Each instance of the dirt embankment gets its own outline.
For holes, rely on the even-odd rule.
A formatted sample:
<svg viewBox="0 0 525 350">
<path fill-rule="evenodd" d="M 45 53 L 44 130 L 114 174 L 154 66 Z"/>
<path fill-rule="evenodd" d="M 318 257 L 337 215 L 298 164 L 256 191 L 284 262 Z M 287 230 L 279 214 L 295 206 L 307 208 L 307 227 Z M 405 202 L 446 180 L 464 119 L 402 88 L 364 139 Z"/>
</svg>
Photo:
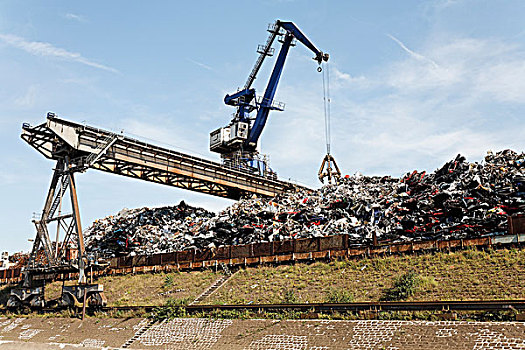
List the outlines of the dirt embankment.
<svg viewBox="0 0 525 350">
<path fill-rule="evenodd" d="M 275 266 L 263 266 L 243 269 L 237 273 L 224 285 L 209 297 L 201 302 L 205 304 L 304 302 L 353 301 L 376 301 L 382 299 L 401 276 L 413 273 L 418 282 L 408 300 L 454 300 L 525 299 L 523 284 L 525 277 L 525 248 L 480 251 L 472 249 L 450 253 L 444 252 L 416 255 L 377 257 L 359 260 L 351 260 Z M 192 301 L 220 276 L 211 270 L 193 272 L 165 273 L 102 277 L 98 282 L 103 284 L 110 305 L 163 305 L 169 298 L 183 302 Z M 61 284 L 57 281 L 46 288 L 47 298 L 59 297 Z"/>
</svg>

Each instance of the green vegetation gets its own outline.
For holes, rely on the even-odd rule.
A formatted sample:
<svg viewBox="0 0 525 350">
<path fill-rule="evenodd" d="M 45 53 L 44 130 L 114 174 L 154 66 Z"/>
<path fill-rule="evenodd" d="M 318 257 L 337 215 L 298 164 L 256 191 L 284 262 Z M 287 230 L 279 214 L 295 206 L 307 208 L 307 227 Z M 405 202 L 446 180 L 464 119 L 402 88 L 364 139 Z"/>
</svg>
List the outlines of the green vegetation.
<svg viewBox="0 0 525 350">
<path fill-rule="evenodd" d="M 283 300 L 282 302 L 286 304 L 293 304 L 298 302 L 298 299 L 294 291 L 294 289 L 287 289 L 284 294 Z"/>
<path fill-rule="evenodd" d="M 193 300 L 218 278 L 218 275 L 209 270 L 203 271 L 164 273 L 152 273 L 131 275 L 111 276 L 106 276 L 98 279 L 96 282 L 104 285 L 104 292 L 108 300 L 108 306 L 149 305 L 163 305 L 170 299 L 178 299 L 180 300 L 189 299 Z M 60 297 L 62 282 L 55 282 L 46 286 L 46 300 Z M 75 283 L 75 281 L 69 281 L 65 284 Z"/>
<path fill-rule="evenodd" d="M 165 304 L 161 307 L 156 308 L 151 314 L 150 317 L 157 320 L 178 318 L 179 317 L 186 317 L 187 315 L 186 310 L 183 306 L 188 305 L 191 300 L 189 298 L 179 299 L 168 298 Z"/>
<path fill-rule="evenodd" d="M 428 321 L 451 320 L 480 321 L 515 321 L 516 317 L 515 311 L 484 312 L 480 311 L 462 311 L 453 313 L 440 311 L 391 311 L 369 312 L 348 312 L 318 313 L 311 311 L 282 310 L 281 312 L 259 312 L 247 310 L 221 310 L 217 309 L 206 312 L 189 313 L 181 306 L 175 303 L 173 306 L 165 308 L 159 308 L 154 311 L 148 316 L 158 321 L 169 319 L 185 317 L 196 318 L 223 319 L 252 319 L 297 320 L 314 319 L 337 320 L 361 320 L 366 319 L 389 320 L 423 320 Z"/>
<path fill-rule="evenodd" d="M 384 295 L 381 297 L 381 301 L 398 301 L 407 299 L 415 294 L 417 287 L 420 285 L 421 281 L 417 274 L 414 272 L 408 272 L 394 279 L 393 286 L 385 291 Z"/>
<path fill-rule="evenodd" d="M 525 299 L 525 290 L 522 286 L 525 275 L 525 248 L 520 249 L 484 250 L 472 249 L 454 252 L 439 252 L 417 255 L 375 257 L 358 260 L 336 260 L 328 262 L 301 263 L 277 266 L 261 266 L 243 269 L 237 273 L 223 286 L 202 303 L 207 304 L 342 302 L 390 300 L 452 300 Z M 144 274 L 118 276 L 101 277 L 98 282 L 103 284 L 110 305 L 157 305 L 166 307 L 155 309 L 150 316 L 157 319 L 184 317 L 228 318 L 243 319 L 257 318 L 282 319 L 381 319 L 426 320 L 454 319 L 486 321 L 495 320 L 515 320 L 514 311 L 492 313 L 484 312 L 467 312 L 449 313 L 425 311 L 417 312 L 356 312 L 326 314 L 309 311 L 264 312 L 231 310 L 216 310 L 204 313 L 189 313 L 184 307 L 216 280 L 219 276 L 211 270 L 189 272 Z M 123 317 L 146 316 L 138 311 L 118 311 L 111 313 L 96 312 L 95 317 Z M 57 281 L 46 288 L 47 298 L 59 296 L 62 283 Z M 0 289 L 0 298 L 5 298 L 10 288 L 3 285 Z M 66 312 L 63 317 L 74 317 Z"/>
<path fill-rule="evenodd" d="M 174 279 L 173 274 L 168 274 L 165 276 L 164 283 L 164 287 L 165 289 L 169 289 L 173 287 Z"/>
<path fill-rule="evenodd" d="M 329 289 L 326 293 L 325 302 L 330 303 L 350 303 L 354 301 L 354 298 L 350 291 L 342 289 L 330 288 Z"/>
<path fill-rule="evenodd" d="M 274 303 L 283 302 L 284 297 L 292 289 L 297 303 L 327 302 L 331 300 L 378 301 L 385 297 L 400 277 L 413 272 L 412 280 L 406 287 L 411 290 L 403 300 L 456 300 L 525 299 L 525 290 L 522 282 L 525 278 L 525 248 L 519 249 L 483 250 L 470 249 L 454 252 L 439 252 L 417 255 L 375 257 L 358 260 L 337 260 L 329 262 L 299 263 L 292 265 L 270 266 L 260 266 L 240 271 L 215 293 L 201 303 L 210 304 Z"/>
</svg>

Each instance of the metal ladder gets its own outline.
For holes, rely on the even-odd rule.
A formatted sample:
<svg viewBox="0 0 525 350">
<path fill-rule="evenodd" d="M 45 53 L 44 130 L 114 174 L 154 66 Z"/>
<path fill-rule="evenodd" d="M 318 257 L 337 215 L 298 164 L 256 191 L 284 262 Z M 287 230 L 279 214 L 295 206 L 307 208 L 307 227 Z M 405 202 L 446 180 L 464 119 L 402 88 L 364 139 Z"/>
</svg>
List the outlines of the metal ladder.
<svg viewBox="0 0 525 350">
<path fill-rule="evenodd" d="M 229 280 L 236 272 L 234 273 L 231 271 L 225 263 L 219 263 L 219 265 L 223 269 L 224 275 L 221 276 L 221 277 L 214 281 L 214 283 L 210 286 L 188 305 L 193 305 L 198 303 L 210 296 L 212 294 Z"/>
<path fill-rule="evenodd" d="M 67 176 L 63 176 L 61 180 L 60 192 L 56 194 L 51 207 L 49 211 L 49 213 L 47 217 L 48 219 L 53 217 L 54 214 L 60 203 L 62 197 L 69 185 L 69 180 Z"/>
<path fill-rule="evenodd" d="M 260 55 L 257 60 L 252 70 L 244 87 L 244 89 L 249 89 L 255 79 L 265 57 L 273 55 L 273 51 L 271 49 L 273 42 L 280 31 L 280 27 L 275 24 L 270 24 L 268 30 L 270 34 L 265 44 L 263 45 L 259 45 L 257 51 Z"/>
<path fill-rule="evenodd" d="M 134 334 L 132 338 L 128 339 L 121 347 L 122 348 L 128 348 L 137 340 L 157 322 L 158 321 L 151 319 L 148 323 L 143 326 Z"/>
<path fill-rule="evenodd" d="M 97 146 L 94 152 L 89 155 L 86 159 L 84 164 L 86 168 L 88 168 L 98 160 L 120 137 L 119 135 L 113 134 L 109 134 L 99 145 L 97 141 Z"/>
<path fill-rule="evenodd" d="M 223 270 L 226 275 L 227 276 L 231 276 L 232 274 L 231 270 L 228 267 L 224 262 L 223 262 L 219 263 L 219 264 Z"/>
</svg>

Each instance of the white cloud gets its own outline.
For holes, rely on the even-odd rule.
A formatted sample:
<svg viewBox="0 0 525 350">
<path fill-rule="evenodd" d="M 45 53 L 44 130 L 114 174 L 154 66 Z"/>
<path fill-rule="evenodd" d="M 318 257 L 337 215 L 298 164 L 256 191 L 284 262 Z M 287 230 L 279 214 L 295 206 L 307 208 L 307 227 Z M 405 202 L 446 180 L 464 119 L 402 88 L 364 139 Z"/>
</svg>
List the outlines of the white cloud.
<svg viewBox="0 0 525 350">
<path fill-rule="evenodd" d="M 21 37 L 10 34 L 0 34 L 0 40 L 9 45 L 25 51 L 36 56 L 42 56 L 53 57 L 80 63 L 85 65 L 115 73 L 119 73 L 116 69 L 111 67 L 94 62 L 84 57 L 80 53 L 71 52 L 48 43 L 44 42 L 28 41 Z"/>
<path fill-rule="evenodd" d="M 406 94 L 425 93 L 432 92 L 444 97 L 448 95 L 463 96 L 468 99 L 477 99 L 485 101 L 525 103 L 525 82 L 521 78 L 525 72 L 525 52 L 517 46 L 492 39 L 450 38 L 445 42 L 429 45 L 424 52 L 423 57 L 433 56 L 441 63 L 437 66 L 422 63 L 418 64 L 412 60 L 403 60 L 393 63 L 384 73 L 387 77 L 386 82 L 391 86 Z"/>
<path fill-rule="evenodd" d="M 66 19 L 75 21 L 80 22 L 87 22 L 86 18 L 84 16 L 72 13 L 66 13 L 64 16 Z"/>
<path fill-rule="evenodd" d="M 401 61 L 393 64 L 388 70 L 386 74 L 387 78 L 384 82 L 388 85 L 401 90 L 410 92 L 415 91 L 419 91 L 422 89 L 432 89 L 448 87 L 459 82 L 461 79 L 462 70 L 457 67 L 452 66 L 444 67 L 434 67 L 427 64 L 415 63 L 412 61 Z"/>
<path fill-rule="evenodd" d="M 3 186 L 7 185 L 11 185 L 17 182 L 18 176 L 17 174 L 9 173 L 8 173 L 4 171 L 0 172 L 0 184 Z"/>
<path fill-rule="evenodd" d="M 486 68 L 477 75 L 476 80 L 477 90 L 485 95 L 504 102 L 510 102 L 525 103 L 525 60 L 518 60 L 514 61 L 511 61 L 499 63 Z"/>
<path fill-rule="evenodd" d="M 213 71 L 213 68 L 203 63 L 197 61 L 190 58 L 187 58 L 188 61 L 197 65 L 198 66 L 203 68 L 207 70 Z"/>
<path fill-rule="evenodd" d="M 433 3 L 430 5 L 439 11 L 444 10 L 446 9 L 462 3 L 464 1 L 460 0 L 438 0 Z"/>
<path fill-rule="evenodd" d="M 283 85 L 279 91 L 279 97 L 286 101 L 287 106 L 284 112 L 271 112 L 267 124 L 259 142 L 261 146 L 261 152 L 270 155 L 270 166 L 284 179 L 288 179 L 293 173 L 294 179 L 311 186 L 317 186 L 317 168 L 326 152 L 324 126 L 323 102 L 321 90 L 310 90 L 305 86 L 295 86 Z"/>
<path fill-rule="evenodd" d="M 371 87 L 372 82 L 364 76 L 362 75 L 357 76 L 353 76 L 340 70 L 337 66 L 331 65 L 329 69 L 330 69 L 330 89 L 338 89 L 344 87 L 367 88 Z"/>
<path fill-rule="evenodd" d="M 38 89 L 36 85 L 31 85 L 29 87 L 24 95 L 20 96 L 14 100 L 15 105 L 19 107 L 25 108 L 32 107 L 35 103 L 37 96 Z"/>
<path fill-rule="evenodd" d="M 525 104 L 525 83 L 519 78 L 525 76 L 525 64 L 524 53 L 519 47 L 499 41 L 467 38 L 449 38 L 447 42 L 434 42 L 423 48 L 419 64 L 413 60 L 414 56 L 394 63 L 370 79 L 375 80 L 375 86 L 387 85 L 394 89 L 386 92 L 377 91 L 377 96 L 360 103 L 345 99 L 353 118 L 366 121 L 353 130 L 353 141 L 345 141 L 347 145 L 359 150 L 360 154 L 354 154 L 361 164 L 371 166 L 383 163 L 390 169 L 400 168 L 403 164 L 409 167 L 428 167 L 433 157 L 437 165 L 458 152 L 479 159 L 489 149 L 499 149 L 509 147 L 524 148 L 518 131 L 524 127 L 497 117 L 510 108 L 519 108 L 517 104 Z M 434 57 L 440 65 L 427 64 L 425 57 Z M 344 139 L 340 133 L 336 140 Z"/>
<path fill-rule="evenodd" d="M 435 68 L 439 68 L 438 64 L 434 61 L 418 53 L 411 50 L 403 43 L 400 40 L 393 36 L 389 34 L 387 34 L 387 36 L 397 43 L 400 47 L 412 57 L 420 61 L 426 62 L 430 64 Z"/>
<path fill-rule="evenodd" d="M 456 83 L 461 80 L 463 66 L 463 62 L 451 60 L 451 55 L 443 55 L 442 52 L 430 50 L 428 54 L 421 54 L 410 49 L 395 37 L 387 35 L 401 47 L 404 51 L 408 53 L 411 59 L 402 60 L 394 63 L 388 68 L 387 77 L 388 75 L 387 83 L 393 87 L 407 91 L 411 91 L 425 89 L 431 89 L 447 87 Z M 438 65 L 435 60 L 429 58 L 430 56 L 435 57 L 440 57 L 444 64 Z M 457 52 L 450 52 L 453 56 Z"/>
<path fill-rule="evenodd" d="M 382 108 L 377 104 L 370 104 L 365 111 L 376 115 L 372 119 L 369 126 L 356 131 L 349 140 L 339 137 L 337 142 L 342 146 L 357 150 L 354 154 L 364 168 L 394 169 L 398 171 L 406 171 L 412 168 L 429 167 L 428 159 L 438 159 L 439 164 L 452 155 L 459 153 L 477 157 L 481 156 L 489 145 L 501 145 L 497 133 L 477 130 L 472 129 L 460 121 L 449 123 L 447 117 L 441 119 L 439 115 L 447 112 L 438 109 L 434 112 L 430 111 L 431 106 L 417 105 L 412 108 L 406 106 L 407 101 L 388 101 Z"/>
<path fill-rule="evenodd" d="M 124 133 L 136 138 L 149 143 L 157 144 L 163 147 L 203 157 L 208 157 L 197 150 L 203 150 L 207 144 L 207 140 L 202 135 L 202 130 L 193 130 L 179 124 L 175 125 L 170 122 L 170 118 L 166 116 L 156 115 L 149 115 L 146 121 L 135 119 L 129 119 L 122 121 L 122 125 L 125 125 Z"/>
</svg>

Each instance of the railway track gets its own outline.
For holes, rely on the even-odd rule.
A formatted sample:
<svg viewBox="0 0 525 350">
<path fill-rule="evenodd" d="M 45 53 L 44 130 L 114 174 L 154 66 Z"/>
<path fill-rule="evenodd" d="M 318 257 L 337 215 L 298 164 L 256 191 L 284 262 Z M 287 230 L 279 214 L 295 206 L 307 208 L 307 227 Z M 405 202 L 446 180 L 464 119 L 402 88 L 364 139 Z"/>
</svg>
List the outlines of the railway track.
<svg viewBox="0 0 525 350">
<path fill-rule="evenodd" d="M 334 303 L 279 304 L 248 304 L 226 305 L 195 305 L 179 306 L 189 314 L 210 312 L 215 311 L 241 311 L 266 312 L 282 312 L 289 311 L 330 313 L 339 312 L 353 312 L 368 311 L 372 312 L 387 311 L 506 311 L 525 312 L 525 300 L 468 300 L 466 301 L 446 301 L 372 302 Z M 112 306 L 93 309 L 87 309 L 90 311 L 113 312 L 124 311 L 142 311 L 147 313 L 158 309 L 169 308 L 169 306 L 151 306 Z M 35 311 L 42 313 L 49 313 L 60 312 L 68 308 L 63 307 L 56 307 L 52 308 L 42 308 Z M 3 308 L 0 312 L 5 313 L 10 310 Z"/>
</svg>

